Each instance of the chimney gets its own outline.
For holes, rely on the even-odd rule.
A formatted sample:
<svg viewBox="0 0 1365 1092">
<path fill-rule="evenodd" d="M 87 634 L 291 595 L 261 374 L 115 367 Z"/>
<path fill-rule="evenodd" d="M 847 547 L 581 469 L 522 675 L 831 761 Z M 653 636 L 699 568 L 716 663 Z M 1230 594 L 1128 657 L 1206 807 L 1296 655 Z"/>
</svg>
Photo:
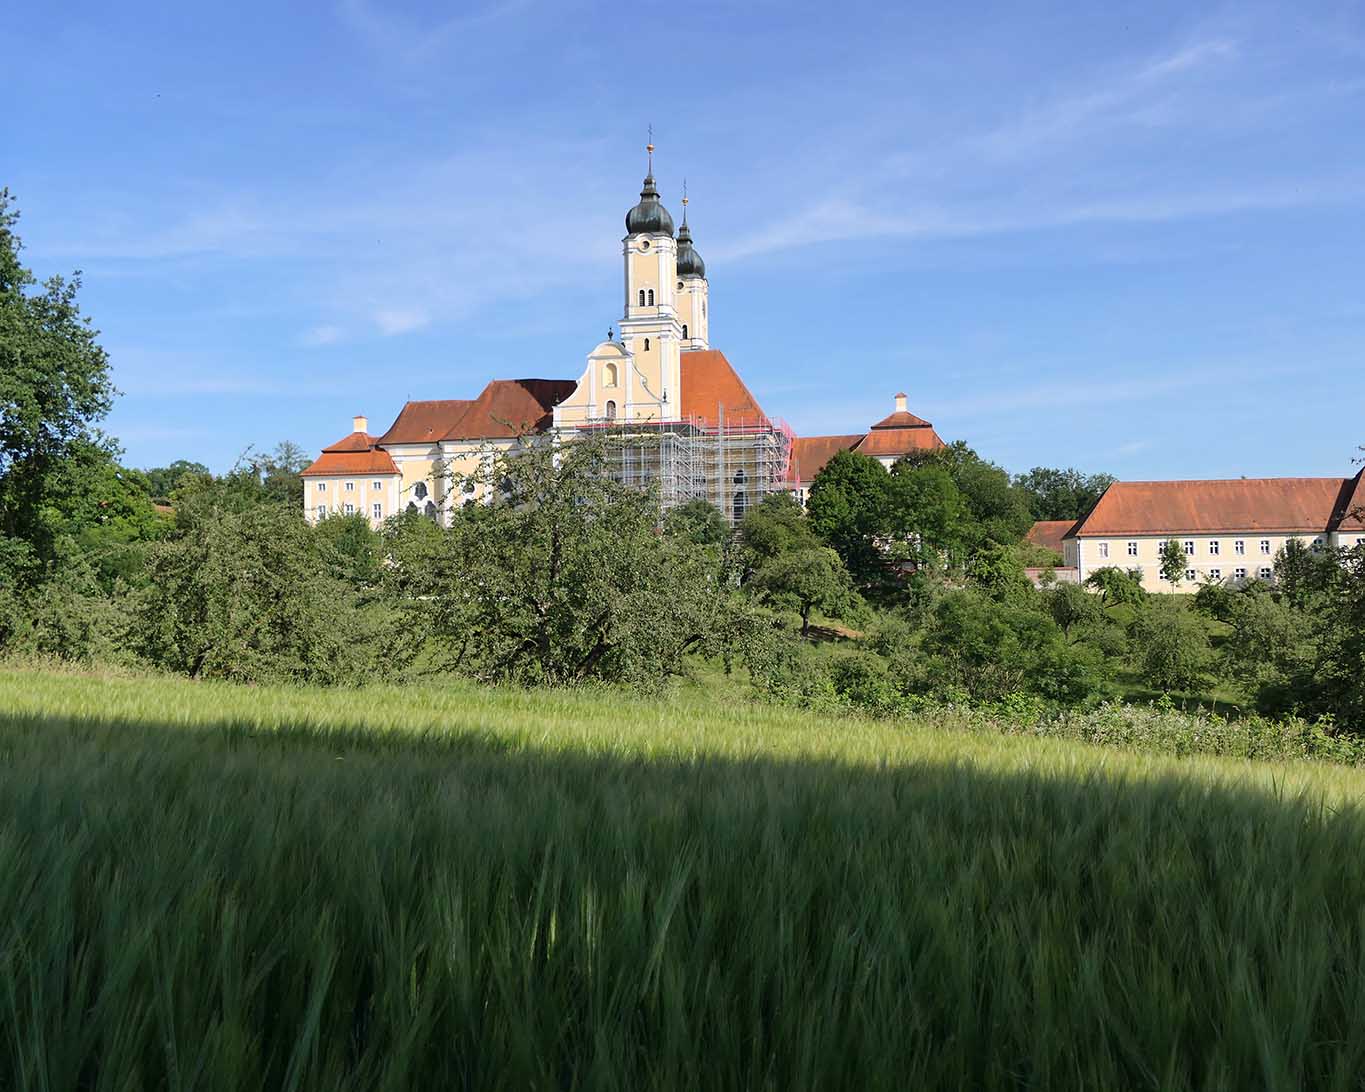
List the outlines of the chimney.
<svg viewBox="0 0 1365 1092">
<path fill-rule="evenodd" d="M 368 420 L 366 416 L 362 415 L 357 415 L 353 417 L 353 432 L 368 433 Z"/>
<path fill-rule="evenodd" d="M 902 392 L 895 395 L 895 408 L 896 412 L 901 413 L 907 412 L 907 395 Z"/>
</svg>

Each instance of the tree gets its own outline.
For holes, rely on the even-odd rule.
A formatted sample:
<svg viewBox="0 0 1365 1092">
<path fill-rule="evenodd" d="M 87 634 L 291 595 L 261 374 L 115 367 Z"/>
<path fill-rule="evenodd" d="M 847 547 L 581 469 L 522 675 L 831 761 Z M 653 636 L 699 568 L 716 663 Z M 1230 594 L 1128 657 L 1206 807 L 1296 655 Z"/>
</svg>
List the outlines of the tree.
<svg viewBox="0 0 1365 1092">
<path fill-rule="evenodd" d="M 455 477 L 456 490 L 469 480 L 491 492 L 491 502 L 455 509 L 449 530 L 440 532 L 430 547 L 416 543 L 417 570 L 399 556 L 388 572 L 413 629 L 428 633 L 447 668 L 481 680 L 563 684 L 590 679 L 627 682 L 641 688 L 657 688 L 682 671 L 689 652 L 718 652 L 742 646 L 764 622 L 728 579 L 720 549 L 677 535 L 659 534 L 660 513 L 657 495 L 614 482 L 608 472 L 608 442 L 583 438 L 557 446 L 529 440 L 489 456 L 472 475 Z"/>
<path fill-rule="evenodd" d="M 1147 595 L 1142 587 L 1140 569 L 1124 570 L 1114 567 L 1104 567 L 1093 572 L 1086 580 L 1087 585 L 1098 590 L 1105 605 L 1109 606 L 1123 604 L 1137 605 L 1142 603 Z"/>
<path fill-rule="evenodd" d="M 352 593 L 344 582 L 329 575 L 325 559 L 300 510 L 265 503 L 240 510 L 205 513 L 186 532 L 153 548 L 148 564 L 150 581 L 138 607 L 136 629 L 138 651 L 155 665 L 196 678 L 219 678 L 248 682 L 287 680 L 324 684 L 342 682 L 357 676 L 368 646 Z"/>
<path fill-rule="evenodd" d="M 880 583 L 886 577 L 886 560 L 879 546 L 879 539 L 886 534 L 891 476 L 877 460 L 851 451 L 840 451 L 822 468 L 811 485 L 807 508 L 811 528 L 837 552 L 857 585 L 867 587 Z"/>
<path fill-rule="evenodd" d="M 967 528 L 969 536 L 968 546 L 975 547 L 990 542 L 1005 545 L 1016 543 L 1025 535 L 1034 522 L 1027 495 L 1014 485 L 1005 469 L 984 459 L 963 442 L 957 441 L 944 448 L 911 453 L 898 461 L 906 467 L 937 466 L 947 471 L 964 500 L 972 518 Z"/>
<path fill-rule="evenodd" d="M 115 395 L 106 355 L 89 320 L 81 315 L 76 297 L 81 284 L 79 272 L 68 281 L 59 276 L 50 277 L 37 291 L 34 275 L 19 262 L 21 243 L 13 228 L 18 219 L 8 190 L 0 190 L 0 534 L 27 544 L 24 579 L 37 579 L 54 557 L 56 532 L 45 513 L 54 496 L 54 481 L 81 445 L 112 448 L 94 426 L 107 415 Z"/>
<path fill-rule="evenodd" d="M 1163 543 L 1160 553 L 1160 571 L 1163 579 L 1177 587 L 1185 575 L 1188 559 L 1186 552 L 1182 544 L 1172 537 Z"/>
<path fill-rule="evenodd" d="M 1105 615 L 1101 602 L 1094 594 L 1074 583 L 1059 583 L 1044 592 L 1044 600 L 1053 619 L 1062 629 L 1065 636 L 1070 639 L 1073 627 L 1092 625 L 1104 621 Z"/>
<path fill-rule="evenodd" d="M 666 535 L 683 538 L 697 545 L 721 546 L 725 541 L 729 532 L 723 513 L 713 504 L 704 499 L 696 498 L 670 509 L 665 515 L 663 528 Z"/>
<path fill-rule="evenodd" d="M 1130 626 L 1130 633 L 1137 660 L 1136 665 L 1148 685 L 1163 691 L 1195 691 L 1207 683 L 1212 654 L 1207 628 L 1202 618 L 1186 608 L 1180 601 L 1158 596 L 1153 598 L 1137 614 Z"/>
<path fill-rule="evenodd" d="M 777 606 L 796 610 L 801 618 L 801 636 L 809 636 L 811 610 L 816 607 L 835 618 L 845 617 L 859 605 L 859 599 L 853 588 L 847 571 L 837 553 L 828 547 L 813 546 L 780 553 L 764 562 L 753 577 L 751 586 L 761 599 Z"/>
<path fill-rule="evenodd" d="M 255 456 L 247 464 L 259 479 L 266 499 L 298 507 L 302 507 L 304 490 L 301 473 L 312 461 L 300 446 L 289 441 L 281 441 L 271 452 Z"/>
<path fill-rule="evenodd" d="M 936 465 L 917 465 L 898 463 L 892 470 L 888 500 L 887 527 L 894 541 L 904 544 L 907 557 L 918 568 L 943 564 L 951 567 L 963 564 L 967 547 L 974 537 L 970 526 L 973 518 L 965 498 L 946 469 Z"/>
<path fill-rule="evenodd" d="M 1086 475 L 1071 467 L 1065 470 L 1043 467 L 1035 467 L 1025 474 L 1015 476 L 1014 483 L 1027 497 L 1031 513 L 1035 520 L 1076 520 L 1084 516 L 1115 479 L 1112 475 L 1101 473 Z"/>
<path fill-rule="evenodd" d="M 186 475 L 211 476 L 208 467 L 201 463 L 180 459 L 165 467 L 150 468 L 144 471 L 153 500 L 160 504 L 169 504 L 171 496 Z"/>
</svg>

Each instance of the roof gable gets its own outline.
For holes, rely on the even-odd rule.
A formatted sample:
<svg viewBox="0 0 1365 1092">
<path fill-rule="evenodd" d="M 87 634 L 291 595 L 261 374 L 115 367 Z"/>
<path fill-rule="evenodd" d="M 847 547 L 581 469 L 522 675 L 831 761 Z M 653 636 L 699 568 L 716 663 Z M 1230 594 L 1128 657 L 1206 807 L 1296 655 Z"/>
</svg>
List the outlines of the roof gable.
<svg viewBox="0 0 1365 1092">
<path fill-rule="evenodd" d="M 407 443 L 433 442 L 440 439 L 452 427 L 456 424 L 473 402 L 463 399 L 448 400 L 407 401 L 390 429 L 376 441 L 381 445 Z"/>
<path fill-rule="evenodd" d="M 1333 514 L 1331 527 L 1332 531 L 1349 530 L 1365 530 L 1365 468 L 1354 477 L 1344 482 L 1337 509 Z"/>
<path fill-rule="evenodd" d="M 450 440 L 508 438 L 546 430 L 552 423 L 552 408 L 575 390 L 577 383 L 571 380 L 521 379 L 519 380 L 492 380 L 476 400 L 467 404 L 467 408 L 457 421 L 453 422 L 441 438 Z"/>
<path fill-rule="evenodd" d="M 872 430 L 914 428 L 932 428 L 931 423 L 907 411 L 902 410 L 894 412 L 870 427 Z"/>
<path fill-rule="evenodd" d="M 692 350 L 681 353 L 681 412 L 683 416 L 697 418 L 712 427 L 722 420 L 766 420 L 766 416 L 754 397 L 723 353 L 718 350 Z"/>
<path fill-rule="evenodd" d="M 1077 520 L 1041 520 L 1035 522 L 1025 537 L 1028 543 L 1062 554 L 1063 550 L 1063 540 L 1077 524 Z"/>
<path fill-rule="evenodd" d="M 789 479 L 796 482 L 812 481 L 834 455 L 843 450 L 856 449 L 864 438 L 861 434 L 828 436 L 798 437 L 793 439 L 789 475 Z"/>
<path fill-rule="evenodd" d="M 367 433 L 358 431 L 350 434 L 337 442 L 322 449 L 324 453 L 345 452 L 355 452 L 372 450 L 378 441 L 375 437 Z"/>
</svg>

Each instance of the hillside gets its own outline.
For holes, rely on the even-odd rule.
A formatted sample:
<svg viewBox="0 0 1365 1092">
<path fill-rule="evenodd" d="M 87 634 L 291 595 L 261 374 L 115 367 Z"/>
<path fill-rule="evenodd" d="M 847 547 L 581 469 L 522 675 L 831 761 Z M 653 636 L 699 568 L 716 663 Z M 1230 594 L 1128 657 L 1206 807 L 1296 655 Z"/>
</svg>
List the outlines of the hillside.
<svg viewBox="0 0 1365 1092">
<path fill-rule="evenodd" d="M 1062 741 L 972 734 L 917 722 L 841 721 L 689 695 L 652 703 L 608 691 L 532 692 L 440 687 L 316 691 L 9 669 L 0 671 L 0 1023 L 0 1086 L 185 1088 L 558 1087 L 1348 1087 L 1365 1053 L 1358 992 L 1365 949 L 1362 773 L 1337 766 L 1152 757 Z"/>
</svg>

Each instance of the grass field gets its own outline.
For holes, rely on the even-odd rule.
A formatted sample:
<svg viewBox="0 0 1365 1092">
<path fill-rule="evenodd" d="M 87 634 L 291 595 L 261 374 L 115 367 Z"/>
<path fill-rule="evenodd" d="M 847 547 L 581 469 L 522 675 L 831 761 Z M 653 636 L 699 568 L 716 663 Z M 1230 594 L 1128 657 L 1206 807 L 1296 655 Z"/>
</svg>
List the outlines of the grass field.
<svg viewBox="0 0 1365 1092">
<path fill-rule="evenodd" d="M 0 669 L 0 1087 L 20 1089 L 871 1088 L 1357 1088 L 1365 1068 L 1365 772 L 1331 765 L 1160 758 L 1048 739 L 1004 738 L 915 723 L 833 721 L 689 693 L 654 704 L 607 693 L 529 693 L 452 687 L 320 692 L 234 687 L 145 678 Z"/>
</svg>

